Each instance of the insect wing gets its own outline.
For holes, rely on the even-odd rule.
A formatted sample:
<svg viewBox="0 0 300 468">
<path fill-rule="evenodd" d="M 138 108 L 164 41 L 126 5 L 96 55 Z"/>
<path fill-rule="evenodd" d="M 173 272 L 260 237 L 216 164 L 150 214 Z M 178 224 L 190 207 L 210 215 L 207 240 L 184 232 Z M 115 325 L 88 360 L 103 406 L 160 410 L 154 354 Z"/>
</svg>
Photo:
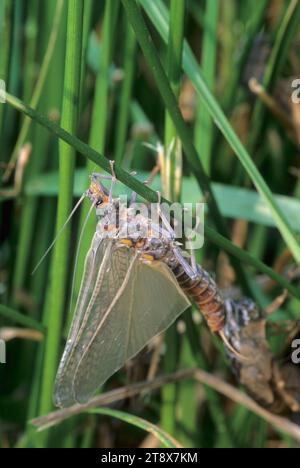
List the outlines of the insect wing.
<svg viewBox="0 0 300 468">
<path fill-rule="evenodd" d="M 98 272 L 101 266 L 107 247 L 107 242 L 102 240 L 97 234 L 97 231 L 93 238 L 91 246 L 86 256 L 84 266 L 84 270 L 81 282 L 80 289 L 75 308 L 75 311 L 68 337 L 68 343 L 73 343 L 77 335 L 82 323 L 86 319 L 88 306 L 94 290 L 96 281 L 98 276 Z"/>
<path fill-rule="evenodd" d="M 121 249 L 113 252 L 112 259 L 117 255 L 123 255 L 123 267 L 127 265 L 126 270 L 126 276 L 122 285 L 106 312 L 101 311 L 101 319 L 97 328 L 93 328 L 93 337 L 84 351 L 79 362 L 74 378 L 74 393 L 76 401 L 83 403 L 89 399 L 98 387 L 102 385 L 108 378 L 124 365 L 126 361 L 136 355 L 153 337 L 167 328 L 183 311 L 189 307 L 190 303 L 179 287 L 172 273 L 165 264 L 158 262 L 152 265 L 146 265 L 128 249 Z"/>
<path fill-rule="evenodd" d="M 72 395 L 74 373 L 78 362 L 76 354 L 80 340 L 87 340 L 84 332 L 85 326 L 93 309 L 93 302 L 95 299 L 94 291 L 100 289 L 111 247 L 111 242 L 107 240 L 102 240 L 96 232 L 93 238 L 91 246 L 86 256 L 83 275 L 79 294 L 75 309 L 74 316 L 66 345 L 59 367 L 56 378 L 54 394 L 54 401 L 57 406 L 68 406 L 74 402 L 74 398 Z"/>
</svg>

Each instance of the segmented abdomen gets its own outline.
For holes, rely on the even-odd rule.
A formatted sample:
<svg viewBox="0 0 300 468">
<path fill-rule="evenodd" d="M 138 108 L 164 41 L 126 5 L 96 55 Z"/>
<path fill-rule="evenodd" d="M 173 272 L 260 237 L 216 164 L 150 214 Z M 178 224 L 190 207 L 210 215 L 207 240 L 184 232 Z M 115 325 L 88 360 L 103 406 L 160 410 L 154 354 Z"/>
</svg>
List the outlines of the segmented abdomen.
<svg viewBox="0 0 300 468">
<path fill-rule="evenodd" d="M 186 294 L 188 296 L 197 304 L 207 323 L 213 334 L 219 332 L 224 328 L 225 314 L 224 302 L 218 291 L 218 287 L 213 279 L 205 270 L 198 266 L 198 275 L 196 279 L 191 279 L 184 270 L 179 262 L 172 270 L 180 286 Z"/>
</svg>

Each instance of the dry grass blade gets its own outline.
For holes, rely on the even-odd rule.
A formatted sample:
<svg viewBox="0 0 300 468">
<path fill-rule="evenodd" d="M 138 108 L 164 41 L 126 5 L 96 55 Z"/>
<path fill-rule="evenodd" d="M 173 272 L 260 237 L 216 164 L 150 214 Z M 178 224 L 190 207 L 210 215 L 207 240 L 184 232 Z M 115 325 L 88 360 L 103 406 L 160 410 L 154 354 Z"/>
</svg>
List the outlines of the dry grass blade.
<svg viewBox="0 0 300 468">
<path fill-rule="evenodd" d="M 10 198 L 17 197 L 21 193 L 23 182 L 24 172 L 28 164 L 32 149 L 31 143 L 26 143 L 20 150 L 18 159 L 16 165 L 14 180 L 14 186 L 11 188 L 7 188 L 3 190 L 0 190 L 0 197 Z M 9 162 L 8 167 L 13 167 Z"/>
<path fill-rule="evenodd" d="M 284 432 L 300 442 L 300 426 L 285 418 L 273 414 L 260 406 L 252 399 L 236 388 L 217 377 L 199 369 L 187 369 L 172 374 L 159 377 L 151 381 L 141 382 L 110 391 L 94 398 L 88 403 L 84 405 L 75 405 L 69 408 L 53 412 L 39 418 L 32 420 L 32 424 L 38 427 L 40 431 L 58 424 L 71 417 L 94 407 L 106 405 L 137 395 L 146 390 L 152 391 L 160 388 L 168 383 L 175 382 L 186 379 L 193 379 L 201 384 L 209 386 L 230 399 L 236 403 L 240 404 L 260 417 L 280 431 Z"/>
<path fill-rule="evenodd" d="M 31 329 L 27 329 L 11 327 L 4 327 L 0 329 L 0 339 L 4 340 L 6 342 L 16 339 L 22 339 L 39 342 L 43 340 L 44 336 L 40 331 Z"/>
<path fill-rule="evenodd" d="M 298 137 L 296 133 L 296 128 L 293 121 L 287 113 L 282 109 L 281 104 L 277 102 L 275 98 L 268 94 L 264 87 L 254 78 L 251 78 L 249 82 L 249 89 L 255 94 L 259 97 L 259 98 L 276 118 L 280 121 L 282 125 L 287 131 L 295 143 L 300 143 L 297 139 Z"/>
<path fill-rule="evenodd" d="M 35 419 L 31 421 L 33 425 L 39 427 L 39 430 L 43 430 L 47 428 L 55 425 L 70 417 L 83 412 L 84 411 L 99 406 L 108 405 L 121 400 L 132 397 L 146 391 L 146 390 L 151 391 L 161 388 L 165 384 L 178 381 L 185 379 L 193 378 L 195 369 L 188 369 L 165 376 L 161 376 L 151 381 L 144 381 L 134 384 L 122 387 L 102 394 L 90 400 L 87 404 L 81 405 L 77 404 L 69 408 L 64 409 L 49 413 L 49 414 Z"/>
</svg>

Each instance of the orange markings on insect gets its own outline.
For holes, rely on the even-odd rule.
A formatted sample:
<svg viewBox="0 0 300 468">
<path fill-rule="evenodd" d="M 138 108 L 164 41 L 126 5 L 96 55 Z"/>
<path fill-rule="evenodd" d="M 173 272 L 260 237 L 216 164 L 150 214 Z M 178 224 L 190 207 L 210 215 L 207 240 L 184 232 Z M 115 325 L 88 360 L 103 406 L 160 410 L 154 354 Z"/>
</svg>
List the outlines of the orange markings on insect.
<svg viewBox="0 0 300 468">
<path fill-rule="evenodd" d="M 112 232 L 116 230 L 116 226 L 112 225 L 105 225 L 104 228 L 105 231 L 108 232 Z"/>
<path fill-rule="evenodd" d="M 109 197 L 105 194 L 100 185 L 96 182 L 94 182 L 92 181 L 90 185 L 90 191 L 98 198 L 103 200 L 103 203 L 105 203 L 109 202 Z"/>
<path fill-rule="evenodd" d="M 179 273 L 175 274 L 180 285 L 185 293 L 191 298 L 192 298 L 197 305 L 204 316 L 212 333 L 217 333 L 223 330 L 225 318 L 224 303 L 218 294 L 218 290 L 217 286 L 212 278 L 202 274 L 198 280 L 191 280 L 185 272 L 181 270 Z"/>
<path fill-rule="evenodd" d="M 140 248 L 144 247 L 145 243 L 145 239 L 142 239 L 138 241 L 135 245 L 135 247 L 140 249 Z"/>
<path fill-rule="evenodd" d="M 147 254 L 143 254 L 142 257 L 143 259 L 151 262 L 155 260 L 154 259 L 153 255 Z"/>
<path fill-rule="evenodd" d="M 120 244 L 121 244 L 131 247 L 133 246 L 133 242 L 129 239 L 122 239 L 121 241 L 120 239 Z"/>
</svg>

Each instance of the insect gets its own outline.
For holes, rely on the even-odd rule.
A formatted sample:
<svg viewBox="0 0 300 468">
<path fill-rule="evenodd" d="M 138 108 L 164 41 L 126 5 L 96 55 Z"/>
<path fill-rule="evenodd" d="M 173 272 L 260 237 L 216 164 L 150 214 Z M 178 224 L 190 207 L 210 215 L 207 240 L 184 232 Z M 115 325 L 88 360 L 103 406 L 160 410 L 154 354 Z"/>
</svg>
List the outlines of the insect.
<svg viewBox="0 0 300 468">
<path fill-rule="evenodd" d="M 133 214 L 131 206 L 127 207 L 112 196 L 115 179 L 112 163 L 112 180 L 110 192 L 103 186 L 97 174 L 92 174 L 90 187 L 86 193 L 96 210 L 98 224 L 85 263 L 81 286 L 69 335 L 57 374 L 54 393 L 54 401 L 57 406 L 66 407 L 76 402 L 83 403 L 89 400 L 95 391 L 130 358 L 134 356 L 156 335 L 168 328 L 182 312 L 190 306 L 190 299 L 197 303 L 213 333 L 218 333 L 227 341 L 223 332 L 224 318 L 224 304 L 214 280 L 192 259 L 187 259 L 174 238 L 174 232 L 162 212 L 159 213 L 162 223 L 157 225 L 144 216 Z"/>
</svg>

